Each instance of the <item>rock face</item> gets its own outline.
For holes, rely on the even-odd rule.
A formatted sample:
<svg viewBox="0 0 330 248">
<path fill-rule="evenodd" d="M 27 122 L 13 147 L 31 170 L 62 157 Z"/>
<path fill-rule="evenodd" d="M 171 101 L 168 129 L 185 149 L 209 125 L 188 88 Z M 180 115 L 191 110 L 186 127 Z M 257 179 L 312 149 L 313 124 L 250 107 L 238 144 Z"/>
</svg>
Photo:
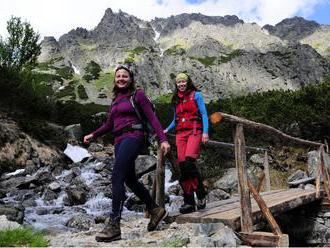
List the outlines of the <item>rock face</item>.
<svg viewBox="0 0 330 248">
<path fill-rule="evenodd" d="M 56 158 L 58 159 L 60 156 L 56 149 L 53 149 L 45 145 L 31 137 L 27 134 L 21 131 L 16 122 L 10 119 L 4 114 L 0 112 L 0 177 L 3 172 L 7 171 L 11 171 L 17 168 L 24 168 L 31 169 L 49 165 L 55 162 Z"/>
<path fill-rule="evenodd" d="M 60 37 L 58 42 L 49 36 L 42 43 L 41 61 L 61 55 L 66 64 L 70 65 L 77 71 L 83 72 L 86 64 L 92 60 L 100 64 L 104 72 L 112 71 L 116 64 L 125 62 L 133 64 L 137 82 L 149 95 L 156 97 L 163 94 L 172 92 L 174 85 L 173 79 L 178 71 L 188 71 L 196 85 L 201 89 L 207 101 L 229 96 L 247 94 L 248 92 L 265 91 L 273 89 L 284 89 L 295 90 L 305 85 L 323 81 L 330 72 L 330 64 L 328 58 L 330 54 L 330 27 L 296 17 L 284 20 L 274 26 L 268 25 L 261 27 L 253 23 L 245 23 L 236 16 L 207 16 L 200 14 L 182 14 L 165 18 L 156 18 L 150 22 L 141 20 L 124 12 L 114 13 L 111 9 L 107 9 L 102 19 L 95 29 L 89 31 L 83 28 L 74 29 Z M 99 94 L 94 92 L 98 87 L 92 87 L 93 83 L 85 86 L 90 101 L 103 104 L 107 101 L 91 97 Z"/>
<path fill-rule="evenodd" d="M 280 37 L 282 39 L 290 40 L 294 41 L 299 40 L 311 34 L 317 30 L 320 26 L 321 25 L 314 21 L 308 21 L 301 17 L 295 17 L 291 18 L 288 18 L 283 20 L 279 23 L 274 26 L 269 25 L 265 25 L 263 28 L 267 30 L 273 35 Z"/>
</svg>

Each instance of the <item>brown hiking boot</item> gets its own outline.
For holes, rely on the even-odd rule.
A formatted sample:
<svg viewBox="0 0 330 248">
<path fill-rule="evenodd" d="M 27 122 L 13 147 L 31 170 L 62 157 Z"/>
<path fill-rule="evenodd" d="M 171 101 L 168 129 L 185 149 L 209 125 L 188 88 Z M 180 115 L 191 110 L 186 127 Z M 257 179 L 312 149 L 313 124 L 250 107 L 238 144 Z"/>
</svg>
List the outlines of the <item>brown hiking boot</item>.
<svg viewBox="0 0 330 248">
<path fill-rule="evenodd" d="M 106 225 L 102 231 L 97 234 L 95 238 L 97 242 L 110 242 L 121 239 L 120 221 L 118 220 L 110 220 Z"/>
<path fill-rule="evenodd" d="M 150 222 L 148 223 L 147 230 L 150 231 L 154 231 L 157 227 L 160 222 L 161 221 L 166 217 L 168 213 L 167 212 L 164 208 L 160 207 L 157 207 L 150 211 Z"/>
</svg>

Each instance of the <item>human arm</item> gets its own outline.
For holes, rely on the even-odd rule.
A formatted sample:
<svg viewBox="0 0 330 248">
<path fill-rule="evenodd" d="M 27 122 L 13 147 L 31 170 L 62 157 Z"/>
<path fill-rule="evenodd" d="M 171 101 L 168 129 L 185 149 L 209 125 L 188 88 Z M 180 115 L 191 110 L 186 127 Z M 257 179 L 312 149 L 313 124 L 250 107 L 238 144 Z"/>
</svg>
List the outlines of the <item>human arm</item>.
<svg viewBox="0 0 330 248">
<path fill-rule="evenodd" d="M 105 122 L 97 129 L 90 134 L 85 136 L 84 138 L 84 143 L 85 141 L 85 137 L 90 141 L 90 140 L 101 136 L 108 132 L 113 130 L 113 128 L 114 124 L 113 119 L 111 112 L 111 107 L 110 107 L 107 114 L 107 118 L 106 122 Z M 86 137 L 87 136 L 89 137 Z"/>
<path fill-rule="evenodd" d="M 202 138 L 202 142 L 205 143 L 209 140 L 208 129 L 209 128 L 208 117 L 206 108 L 205 103 L 202 96 L 201 92 L 196 92 L 195 95 L 195 100 L 197 104 L 198 108 L 202 118 L 203 130 Z"/>
<path fill-rule="evenodd" d="M 174 116 L 172 121 L 169 125 L 164 131 L 166 133 L 173 129 L 175 126 L 175 121 L 176 117 L 175 110 L 174 108 Z"/>
</svg>

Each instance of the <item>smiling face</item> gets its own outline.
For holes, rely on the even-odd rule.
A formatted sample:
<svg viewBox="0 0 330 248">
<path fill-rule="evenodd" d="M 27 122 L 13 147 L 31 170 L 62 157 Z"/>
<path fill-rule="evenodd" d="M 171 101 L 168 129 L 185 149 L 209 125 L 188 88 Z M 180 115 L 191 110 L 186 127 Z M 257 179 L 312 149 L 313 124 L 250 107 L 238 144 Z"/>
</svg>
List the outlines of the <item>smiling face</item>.
<svg viewBox="0 0 330 248">
<path fill-rule="evenodd" d="M 176 84 L 178 91 L 184 92 L 185 90 L 186 92 L 187 86 L 187 81 L 185 80 L 178 80 L 177 79 Z"/>
<path fill-rule="evenodd" d="M 116 71 L 115 78 L 115 84 L 116 88 L 121 89 L 127 88 L 129 85 L 130 79 L 131 81 L 130 75 L 128 71 L 124 69 L 120 69 Z"/>
</svg>

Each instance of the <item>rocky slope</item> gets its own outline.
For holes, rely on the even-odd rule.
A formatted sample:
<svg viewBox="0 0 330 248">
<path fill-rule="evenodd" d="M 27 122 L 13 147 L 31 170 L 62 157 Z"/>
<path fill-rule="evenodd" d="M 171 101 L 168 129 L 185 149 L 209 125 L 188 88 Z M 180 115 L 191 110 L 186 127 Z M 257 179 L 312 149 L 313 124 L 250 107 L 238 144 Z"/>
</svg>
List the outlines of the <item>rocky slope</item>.
<svg viewBox="0 0 330 248">
<path fill-rule="evenodd" d="M 321 82 L 330 72 L 329 56 L 330 52 L 330 27 L 298 17 L 286 19 L 274 26 L 268 25 L 261 27 L 253 23 L 245 23 L 235 16 L 207 16 L 200 14 L 183 14 L 166 18 L 156 18 L 148 23 L 124 12 L 114 13 L 111 9 L 107 9 L 102 19 L 95 29 L 89 31 L 83 28 L 77 28 L 60 37 L 58 41 L 51 37 L 46 37 L 42 43 L 42 53 L 39 60 L 43 62 L 56 58 L 74 69 L 76 73 L 84 73 L 84 69 L 87 63 L 93 60 L 101 65 L 105 73 L 112 71 L 116 64 L 126 62 L 132 63 L 137 74 L 137 79 L 140 85 L 151 95 L 155 97 L 172 91 L 174 75 L 179 71 L 188 71 L 205 96 L 209 100 L 252 92 L 274 89 L 286 89 L 295 90 L 307 84 Z M 82 82 L 83 87 L 87 88 L 88 101 L 104 104 L 104 100 L 95 96 L 100 87 L 92 87 L 93 82 L 88 85 Z M 107 84 L 111 84 L 111 76 Z"/>
</svg>

